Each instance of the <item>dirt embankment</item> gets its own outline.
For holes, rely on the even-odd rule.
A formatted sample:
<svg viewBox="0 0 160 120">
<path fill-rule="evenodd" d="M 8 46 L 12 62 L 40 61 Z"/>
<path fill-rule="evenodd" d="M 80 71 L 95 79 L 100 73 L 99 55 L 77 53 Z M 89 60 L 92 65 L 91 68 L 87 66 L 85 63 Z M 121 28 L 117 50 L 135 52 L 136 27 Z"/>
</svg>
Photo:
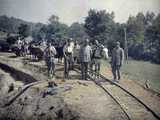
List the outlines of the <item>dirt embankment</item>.
<svg viewBox="0 0 160 120">
<path fill-rule="evenodd" d="M 41 63 L 38 68 L 35 64 L 30 65 L 26 63 L 20 58 L 10 58 L 9 56 L 5 56 L 0 58 L 0 62 L 6 65 L 1 65 L 1 67 L 4 71 L 3 72 L 13 79 L 14 83 L 20 80 L 24 85 L 30 82 L 34 82 L 31 80 L 41 80 L 45 82 L 40 84 L 33 86 L 26 90 L 23 94 L 16 98 L 14 102 L 8 106 L 3 105 L 14 96 L 21 88 L 9 93 L 8 93 L 6 89 L 4 96 L 0 99 L 0 119 L 3 120 L 9 119 L 14 120 L 103 120 L 112 120 L 117 118 L 121 120 L 128 119 L 118 105 L 117 106 L 111 98 L 104 93 L 104 91 L 99 88 L 93 83 L 90 81 L 84 81 L 73 79 L 75 80 L 68 80 L 64 81 L 62 78 L 63 74 L 62 70 L 62 66 L 57 69 L 58 77 L 53 80 L 58 85 L 55 89 L 53 94 L 45 94 L 48 90 L 48 83 L 46 82 L 46 74 L 45 67 L 41 67 Z M 77 77 L 78 75 L 72 75 Z M 39 63 L 34 63 L 37 64 Z"/>
<path fill-rule="evenodd" d="M 80 76 L 79 74 L 73 71 L 70 74 L 71 79 L 63 81 L 63 66 L 58 65 L 56 71 L 56 77 L 53 81 L 59 86 L 55 87 L 54 94 L 50 95 L 43 95 L 48 89 L 47 79 L 46 75 L 46 67 L 44 66 L 44 62 L 31 62 L 28 60 L 23 58 L 19 58 L 13 57 L 13 54 L 3 54 L 0 58 L 0 62 L 9 66 L 13 67 L 9 73 L 3 67 L 3 72 L 7 77 L 7 75 L 16 82 L 21 81 L 21 85 L 33 82 L 32 80 L 44 81 L 45 82 L 38 85 L 32 87 L 27 90 L 20 96 L 9 106 L 3 108 L 3 102 L 10 98 L 15 92 L 7 93 L 1 100 L 0 119 L 5 120 L 10 118 L 14 120 L 73 120 L 123 120 L 127 119 L 127 118 L 120 108 L 113 101 L 109 96 L 105 94 L 103 90 L 99 88 L 91 81 L 87 81 L 77 80 Z M 158 101 L 158 97 L 153 95 L 152 93 L 149 93 L 136 84 L 127 80 L 122 80 L 120 83 L 139 97 L 145 100 L 145 96 L 146 98 L 146 102 L 153 108 L 158 112 L 160 107 L 157 107 L 160 105 Z M 4 78 L 1 79 L 4 80 Z"/>
</svg>

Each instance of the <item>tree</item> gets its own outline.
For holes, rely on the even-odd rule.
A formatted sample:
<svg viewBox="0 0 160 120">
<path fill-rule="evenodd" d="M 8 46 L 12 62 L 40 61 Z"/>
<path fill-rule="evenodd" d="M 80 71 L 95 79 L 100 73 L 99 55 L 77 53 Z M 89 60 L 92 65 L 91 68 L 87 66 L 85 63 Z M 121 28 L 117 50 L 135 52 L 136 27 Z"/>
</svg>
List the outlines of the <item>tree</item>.
<svg viewBox="0 0 160 120">
<path fill-rule="evenodd" d="M 45 38 L 49 41 L 51 41 L 55 43 L 57 43 L 61 40 L 64 40 L 67 34 L 68 28 L 69 27 L 65 24 L 63 24 L 59 22 L 59 18 L 57 16 L 53 15 L 49 18 L 48 22 L 49 21 L 48 25 L 47 25 L 40 30 L 40 34 L 41 33 L 45 34 Z"/>
<path fill-rule="evenodd" d="M 150 26 L 153 22 L 154 20 L 155 14 L 152 12 L 147 12 L 145 16 L 145 23 L 146 27 Z"/>
<path fill-rule="evenodd" d="M 15 43 L 17 39 L 15 36 L 8 36 L 6 40 L 7 42 L 7 44 L 8 42 L 10 46 L 11 45 Z"/>
<path fill-rule="evenodd" d="M 159 55 L 160 47 L 160 14 L 156 15 L 158 16 L 153 20 L 151 27 L 150 25 L 146 31 L 146 34 L 148 47 L 150 51 L 153 56 L 152 60 L 157 63 L 160 63 L 160 53 Z"/>
<path fill-rule="evenodd" d="M 54 24 L 58 22 L 59 22 L 59 17 L 54 15 L 50 15 L 52 16 L 48 19 L 49 23 L 50 24 Z"/>
<path fill-rule="evenodd" d="M 18 28 L 18 34 L 23 38 L 27 37 L 27 35 L 28 37 L 30 33 L 30 29 L 28 25 L 26 24 L 21 24 Z"/>
<path fill-rule="evenodd" d="M 130 44 L 131 45 L 144 42 L 145 27 L 145 15 L 144 17 L 143 13 L 138 13 L 136 17 L 130 16 L 127 22 L 127 26 L 128 40 Z"/>
<path fill-rule="evenodd" d="M 88 15 L 85 20 L 85 24 L 84 26 L 86 30 L 86 32 L 89 36 L 92 41 L 94 41 L 96 39 L 100 41 L 102 43 L 104 43 L 107 44 L 109 40 L 110 41 L 114 40 L 114 36 L 113 35 L 115 31 L 115 24 L 113 18 L 114 20 L 114 15 L 113 11 L 112 13 L 106 13 L 106 11 L 104 10 L 98 11 L 91 9 L 88 13 Z"/>
<path fill-rule="evenodd" d="M 31 26 L 32 28 L 31 32 L 32 34 L 32 38 L 33 36 L 34 40 L 39 41 L 37 40 L 42 40 L 43 36 L 44 38 L 45 36 L 44 32 L 41 32 L 41 29 L 44 27 L 46 27 L 46 25 L 41 23 L 36 23 L 38 24 L 33 24 L 35 25 Z"/>
<path fill-rule="evenodd" d="M 128 50 L 129 56 L 134 58 L 137 59 L 142 59 L 143 57 L 144 50 L 145 46 L 144 47 L 145 37 L 145 31 L 146 27 L 145 25 L 146 21 L 145 16 L 143 13 L 139 13 L 135 16 L 130 16 L 126 24 L 126 30 L 127 36 L 128 48 L 129 48 Z"/>
<path fill-rule="evenodd" d="M 31 26 L 35 24 L 36 23 L 27 22 L 23 20 L 12 17 L 2 16 L 0 16 L 0 31 L 4 31 L 4 32 L 13 34 L 14 32 L 14 34 L 18 33 L 18 27 L 22 24 L 28 24 L 26 25 Z"/>
<path fill-rule="evenodd" d="M 73 23 L 68 29 L 68 36 L 74 39 L 75 40 L 76 40 L 80 41 L 85 39 L 88 38 L 88 37 L 85 31 L 84 25 L 76 22 L 77 23 Z"/>
</svg>

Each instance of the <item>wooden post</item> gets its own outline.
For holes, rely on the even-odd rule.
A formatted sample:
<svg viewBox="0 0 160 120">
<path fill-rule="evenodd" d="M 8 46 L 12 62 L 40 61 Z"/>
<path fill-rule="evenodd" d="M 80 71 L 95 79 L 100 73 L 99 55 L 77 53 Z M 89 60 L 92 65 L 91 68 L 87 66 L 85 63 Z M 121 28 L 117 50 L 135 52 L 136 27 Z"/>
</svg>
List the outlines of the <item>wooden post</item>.
<svg viewBox="0 0 160 120">
<path fill-rule="evenodd" d="M 126 34 L 126 28 L 124 28 L 124 34 L 125 46 L 124 45 L 125 49 L 124 47 L 125 54 L 125 59 L 127 64 L 128 62 L 128 46 Z"/>
</svg>

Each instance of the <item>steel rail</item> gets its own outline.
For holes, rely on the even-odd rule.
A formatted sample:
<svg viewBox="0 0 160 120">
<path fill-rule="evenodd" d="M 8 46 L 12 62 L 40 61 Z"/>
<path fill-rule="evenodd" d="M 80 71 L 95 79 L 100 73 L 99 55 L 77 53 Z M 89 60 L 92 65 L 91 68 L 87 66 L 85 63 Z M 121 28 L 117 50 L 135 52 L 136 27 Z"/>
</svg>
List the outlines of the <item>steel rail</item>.
<svg viewBox="0 0 160 120">
<path fill-rule="evenodd" d="M 22 79 L 26 84 L 24 86 L 23 85 L 21 89 L 16 91 L 15 95 L 7 101 L 6 102 L 2 107 L 6 107 L 10 105 L 21 95 L 28 89 L 33 86 L 37 85 L 41 83 L 45 82 L 47 81 L 39 81 L 35 78 L 27 73 L 25 73 L 22 71 L 15 69 L 15 68 L 0 62 L 0 68 L 6 72 L 11 74 L 11 76 L 15 79 Z"/>
<path fill-rule="evenodd" d="M 107 81 L 112 84 L 118 87 L 131 96 L 145 107 L 148 111 L 152 113 L 153 116 L 159 120 L 160 120 L 160 116 L 157 115 L 156 112 L 155 112 L 148 106 L 142 101 L 137 97 L 127 90 L 122 86 L 119 84 L 112 81 L 108 79 L 104 76 L 101 74 L 99 74 L 100 78 L 102 78 L 102 79 Z M 4 106 L 5 107 L 10 105 L 22 94 L 29 88 L 32 86 L 39 84 L 43 82 L 47 82 L 45 81 L 39 81 L 37 82 L 38 81 L 27 84 L 24 86 L 23 86 L 22 90 L 21 90 L 12 98 L 10 98 L 12 99 L 8 101 Z M 92 81 L 96 83 L 95 84 L 102 88 L 106 93 L 109 93 L 107 94 L 113 97 L 111 98 L 115 100 L 114 101 L 118 104 L 120 104 L 112 94 L 108 91 L 101 85 L 95 81 L 94 80 L 94 79 L 89 76 Z M 126 111 L 123 109 L 123 111 L 126 115 L 129 120 L 130 120 L 130 118 Z M 93 71 L 89 71 L 87 71 L 91 73 L 92 72 L 92 74 L 97 75 L 97 73 Z M 123 108 L 121 105 L 119 106 L 122 108 Z M 5 67 L 8 66 L 7 64 Z M 2 63 L 1 64 L 2 66 Z M 12 69 L 13 71 L 13 68 Z M 35 81 L 35 78 L 34 79 Z"/>
<path fill-rule="evenodd" d="M 126 116 L 128 120 L 131 120 L 130 116 L 128 114 L 122 106 L 117 100 L 108 90 L 98 83 L 91 77 L 88 75 L 89 79 L 95 83 L 96 85 L 102 89 L 103 89 L 103 91 L 109 95 L 113 100 L 120 108 Z M 77 72 L 80 73 L 79 69 L 73 69 Z M 88 71 L 90 74 L 92 72 L 93 74 L 97 74 L 91 71 Z"/>
<path fill-rule="evenodd" d="M 160 120 L 160 116 L 156 114 L 158 113 L 155 112 L 147 105 L 141 100 L 137 97 L 127 90 L 121 85 L 118 83 L 114 82 L 111 80 L 110 80 L 101 74 L 99 74 L 93 71 L 87 71 L 90 73 L 94 74 L 96 76 L 98 74 L 100 78 L 101 78 L 106 81 L 107 81 L 112 84 L 120 88 L 121 89 L 133 98 L 146 108 L 156 119 Z M 106 89 L 104 87 L 99 84 L 98 85 L 102 87 L 104 88 L 102 89 Z M 97 82 L 95 81 L 93 82 L 96 82 L 97 85 Z M 93 81 L 93 79 L 91 80 Z"/>
<path fill-rule="evenodd" d="M 106 92 L 104 93 L 107 93 L 115 102 L 121 109 L 125 115 L 126 115 L 128 120 L 131 120 L 131 118 L 124 108 L 122 106 L 112 94 L 105 88 L 101 85 L 95 81 L 94 80 L 93 78 L 89 76 L 89 77 L 96 85 L 102 89 L 104 89 L 102 90 Z"/>
<path fill-rule="evenodd" d="M 47 81 L 40 81 L 36 82 L 30 83 L 22 87 L 22 89 L 16 93 L 16 95 L 12 97 L 9 101 L 6 102 L 8 103 L 4 103 L 6 104 L 2 107 L 6 107 L 10 105 L 20 96 L 28 89 L 33 86 L 37 85 L 41 83 L 45 82 Z"/>
</svg>

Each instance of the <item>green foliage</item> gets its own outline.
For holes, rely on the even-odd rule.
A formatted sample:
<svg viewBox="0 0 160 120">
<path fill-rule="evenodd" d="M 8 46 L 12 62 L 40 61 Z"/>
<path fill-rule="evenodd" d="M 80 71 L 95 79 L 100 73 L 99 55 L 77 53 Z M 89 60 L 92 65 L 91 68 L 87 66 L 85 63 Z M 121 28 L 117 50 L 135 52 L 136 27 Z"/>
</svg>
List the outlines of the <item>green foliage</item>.
<svg viewBox="0 0 160 120">
<path fill-rule="evenodd" d="M 88 36 L 86 32 L 85 33 L 84 25 L 79 23 L 74 23 L 69 27 L 68 32 L 68 37 L 70 37 L 74 39 L 75 40 L 81 41 L 85 39 L 86 38 L 88 38 Z"/>
<path fill-rule="evenodd" d="M 6 16 L 0 16 L 0 31 L 2 31 L 6 33 L 18 33 L 23 37 L 27 37 L 28 35 L 32 35 L 34 39 L 34 40 L 39 41 L 44 40 L 51 41 L 55 43 L 59 43 L 65 41 L 68 37 L 72 37 L 75 40 L 82 41 L 87 38 L 89 38 L 93 43 L 95 39 L 96 40 L 97 40 L 104 45 L 108 47 L 109 51 L 110 52 L 113 48 L 116 41 L 120 42 L 122 47 L 125 48 L 124 29 L 126 29 L 126 34 L 129 56 L 135 59 L 144 60 L 149 60 L 158 63 L 160 63 L 160 53 L 159 55 L 160 47 L 160 13 L 156 16 L 153 12 L 148 12 L 144 14 L 140 12 L 135 16 L 130 16 L 127 21 L 127 22 L 122 24 L 114 22 L 114 13 L 109 13 L 104 10 L 100 10 L 100 11 L 92 9 L 88 12 L 88 15 L 85 20 L 84 24 L 77 23 L 73 23 L 69 28 L 66 24 L 62 24 L 59 20 L 58 16 L 52 15 L 48 20 L 48 24 L 36 23 L 27 22 L 22 20 L 11 17 L 10 18 Z M 11 39 L 9 40 L 8 38 L 8 42 L 11 43 L 15 41 Z"/>
<path fill-rule="evenodd" d="M 37 36 L 40 40 L 45 39 L 48 41 L 53 41 L 51 42 L 57 43 L 62 40 L 64 40 L 67 34 L 68 28 L 68 26 L 59 22 L 59 18 L 57 16 L 53 15 L 49 18 L 49 22 L 48 25 L 43 25 L 39 30 Z"/>
<path fill-rule="evenodd" d="M 0 16 L 0 31 L 2 31 L 8 33 L 15 33 L 13 34 L 18 33 L 18 27 L 22 24 L 27 24 L 29 26 L 33 25 L 33 23 L 24 21 L 23 20 L 12 17 L 2 16 Z"/>
<path fill-rule="evenodd" d="M 53 25 L 58 23 L 59 21 L 59 17 L 54 15 L 53 15 L 48 19 L 49 23 Z"/>
<path fill-rule="evenodd" d="M 45 34 L 44 34 L 45 32 L 43 32 L 44 30 L 43 29 L 45 29 L 45 25 L 41 23 L 38 23 L 32 26 L 31 28 L 32 28 L 32 36 L 34 38 L 35 41 L 42 40 L 45 37 Z M 42 30 L 41 30 L 42 29 Z"/>
<path fill-rule="evenodd" d="M 30 33 L 30 29 L 28 25 L 26 24 L 21 24 L 18 28 L 18 34 L 23 38 L 27 37 L 27 35 L 28 37 Z"/>
<path fill-rule="evenodd" d="M 128 37 L 127 35 L 128 41 L 130 41 L 131 45 L 133 44 L 142 43 L 144 40 L 145 24 L 145 15 L 144 17 L 143 13 L 138 13 L 136 17 L 134 17 L 130 16 L 127 22 L 127 29 Z"/>
<path fill-rule="evenodd" d="M 147 47 L 153 55 L 153 56 L 152 60 L 157 63 L 160 63 L 160 52 L 159 54 L 160 48 L 160 14 L 158 14 L 156 18 L 153 20 L 152 25 L 149 26 L 146 31 L 146 35 L 147 41 L 146 39 Z"/>
<path fill-rule="evenodd" d="M 7 40 L 7 44 L 8 43 L 11 45 L 15 43 L 17 39 L 16 37 L 12 36 L 8 36 L 6 42 Z"/>
<path fill-rule="evenodd" d="M 86 30 L 87 33 L 92 41 L 97 40 L 95 39 L 99 40 L 102 43 L 106 43 L 106 45 L 108 41 L 113 40 L 115 40 L 112 38 L 114 38 L 113 36 L 115 28 L 114 19 L 113 21 L 114 17 L 114 13 L 113 12 L 111 13 L 106 13 L 106 11 L 104 10 L 98 11 L 94 10 L 90 10 L 88 13 L 88 15 L 85 20 L 85 24 L 84 26 Z"/>
</svg>

